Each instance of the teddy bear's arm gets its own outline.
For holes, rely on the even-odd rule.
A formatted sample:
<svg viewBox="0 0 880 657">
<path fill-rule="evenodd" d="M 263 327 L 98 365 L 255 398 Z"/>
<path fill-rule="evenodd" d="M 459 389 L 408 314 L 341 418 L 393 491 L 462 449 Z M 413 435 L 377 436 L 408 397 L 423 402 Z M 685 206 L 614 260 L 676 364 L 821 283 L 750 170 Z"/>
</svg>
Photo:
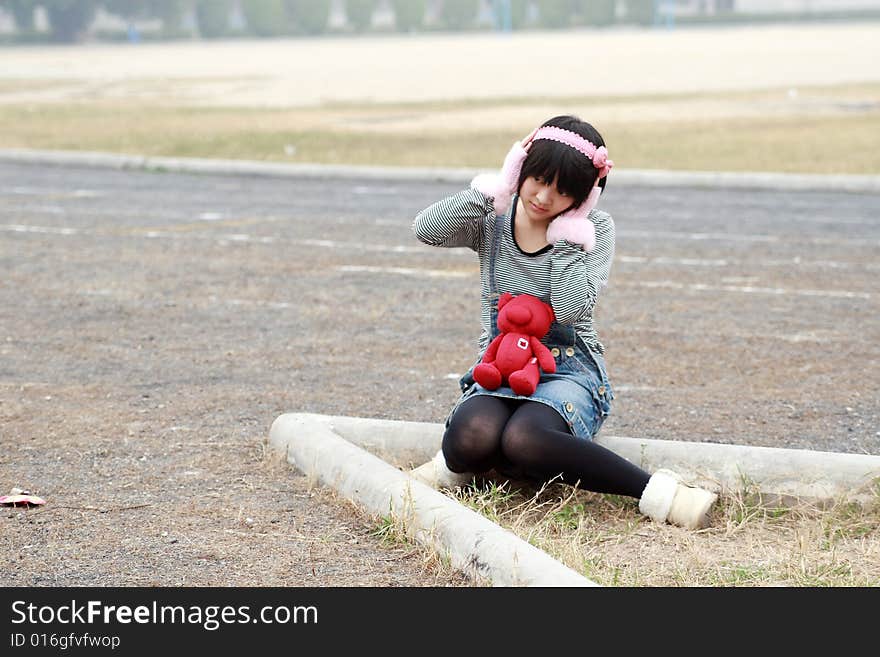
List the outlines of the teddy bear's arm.
<svg viewBox="0 0 880 657">
<path fill-rule="evenodd" d="M 543 371 L 547 373 L 556 373 L 556 363 L 549 349 L 534 336 L 530 336 L 530 341 L 533 352 L 537 358 L 540 366 Z"/>
<path fill-rule="evenodd" d="M 504 336 L 503 334 L 499 334 L 489 345 L 481 360 L 484 363 L 492 363 L 496 358 L 498 349 Z"/>
</svg>

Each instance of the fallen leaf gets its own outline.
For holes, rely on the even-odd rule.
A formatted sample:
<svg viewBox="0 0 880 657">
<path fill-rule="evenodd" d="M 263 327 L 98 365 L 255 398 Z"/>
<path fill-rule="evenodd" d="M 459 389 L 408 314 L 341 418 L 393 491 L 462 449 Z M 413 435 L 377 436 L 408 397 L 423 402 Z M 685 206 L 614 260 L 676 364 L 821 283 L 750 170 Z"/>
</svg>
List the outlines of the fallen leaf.
<svg viewBox="0 0 880 657">
<path fill-rule="evenodd" d="M 0 496 L 0 505 L 9 505 L 13 506 L 20 505 L 42 505 L 46 503 L 42 498 L 28 494 L 16 494 L 14 495 L 8 495 Z"/>
</svg>

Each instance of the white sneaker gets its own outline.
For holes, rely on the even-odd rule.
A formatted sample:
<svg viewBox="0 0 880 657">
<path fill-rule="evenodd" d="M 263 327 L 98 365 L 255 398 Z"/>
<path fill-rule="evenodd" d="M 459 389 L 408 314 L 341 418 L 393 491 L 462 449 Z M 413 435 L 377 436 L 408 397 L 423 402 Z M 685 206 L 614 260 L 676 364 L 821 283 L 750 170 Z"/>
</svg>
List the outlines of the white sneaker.
<svg viewBox="0 0 880 657">
<path fill-rule="evenodd" d="M 452 471 L 447 467 L 445 459 L 441 450 L 429 461 L 409 472 L 410 476 L 435 489 L 446 488 L 453 488 L 459 486 L 463 486 L 469 483 L 474 476 L 470 473 L 456 473 Z"/>
<path fill-rule="evenodd" d="M 700 488 L 685 485 L 677 474 L 668 470 L 658 470 L 651 477 L 642 494 L 639 504 L 640 511 L 658 522 L 667 522 L 691 529 L 695 529 L 707 526 L 709 510 L 717 499 L 717 494 Z"/>
</svg>

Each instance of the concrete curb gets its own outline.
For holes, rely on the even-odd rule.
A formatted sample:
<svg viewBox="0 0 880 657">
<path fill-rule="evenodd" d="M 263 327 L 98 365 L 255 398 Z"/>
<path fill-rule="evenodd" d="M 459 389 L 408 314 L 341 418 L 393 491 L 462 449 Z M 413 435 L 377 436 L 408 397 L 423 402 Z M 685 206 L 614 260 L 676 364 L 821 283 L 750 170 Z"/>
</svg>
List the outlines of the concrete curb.
<svg viewBox="0 0 880 657">
<path fill-rule="evenodd" d="M 810 499 L 836 499 L 844 497 L 854 501 L 865 501 L 872 498 L 871 486 L 880 475 L 880 456 L 740 445 L 643 439 L 599 434 L 596 441 L 650 472 L 662 467 L 673 469 L 692 482 L 717 491 L 740 490 L 746 485 L 756 486 L 763 494 Z M 352 417 L 303 414 L 285 414 L 280 417 L 300 418 L 306 422 L 318 420 L 331 423 L 336 433 L 351 443 L 363 448 L 390 463 L 405 468 L 423 463 L 432 457 L 440 447 L 444 427 L 440 424 L 381 420 Z"/>
<path fill-rule="evenodd" d="M 441 424 L 395 421 L 289 412 L 276 418 L 270 430 L 270 444 L 300 470 L 378 516 L 393 512 L 417 541 L 449 556 L 453 565 L 474 577 L 502 586 L 597 586 L 592 582 L 482 516 L 402 473 L 395 465 L 405 469 L 429 460 L 439 449 L 444 428 Z M 674 470 L 693 482 L 716 491 L 738 490 L 754 485 L 766 496 L 866 501 L 875 497 L 871 489 L 880 477 L 880 456 L 720 444 L 671 441 L 605 436 L 596 441 L 651 472 L 663 466 Z"/>
<path fill-rule="evenodd" d="M 244 175 L 270 177 L 316 179 L 361 179 L 391 181 L 430 181 L 466 185 L 482 169 L 364 166 L 277 163 L 241 160 L 153 157 L 98 152 L 19 149 L 0 149 L 0 162 L 100 168 L 224 175 Z M 641 187 L 671 187 L 724 188 L 793 191 L 831 191 L 880 194 L 880 175 L 845 175 L 679 171 L 624 169 L 614 173 L 614 185 Z"/>
<path fill-rule="evenodd" d="M 478 581 L 485 580 L 496 586 L 595 586 L 597 585 L 516 536 L 446 496 L 415 480 L 373 455 L 347 441 L 337 434 L 333 417 L 307 414 L 285 414 L 276 419 L 270 430 L 270 444 L 278 451 L 285 453 L 288 461 L 319 482 L 332 487 L 345 497 L 377 515 L 391 514 L 414 539 L 448 556 L 452 564 Z"/>
</svg>

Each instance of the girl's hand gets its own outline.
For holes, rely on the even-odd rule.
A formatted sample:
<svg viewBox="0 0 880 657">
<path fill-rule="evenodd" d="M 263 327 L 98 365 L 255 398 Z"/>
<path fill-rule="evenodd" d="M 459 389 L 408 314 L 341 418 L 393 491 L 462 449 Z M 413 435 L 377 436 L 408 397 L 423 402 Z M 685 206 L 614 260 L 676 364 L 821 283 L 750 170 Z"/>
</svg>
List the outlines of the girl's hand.
<svg viewBox="0 0 880 657">
<path fill-rule="evenodd" d="M 548 227 L 546 237 L 549 244 L 556 244 L 560 239 L 574 245 L 579 245 L 584 251 L 592 251 L 595 247 L 596 242 L 595 227 L 591 220 L 584 216 L 572 215 L 566 213 L 552 220 Z"/>
<path fill-rule="evenodd" d="M 551 222 L 547 231 L 547 241 L 553 244 L 561 239 L 573 244 L 581 245 L 584 250 L 591 251 L 596 247 L 595 226 L 589 218 L 590 212 L 595 208 L 603 188 L 596 185 L 591 191 L 586 200 L 577 208 L 566 211 Z"/>
<path fill-rule="evenodd" d="M 527 151 L 520 142 L 515 142 L 506 156 L 501 169 L 498 173 L 486 174 L 480 174 L 471 181 L 471 188 L 478 190 L 487 198 L 491 198 L 496 215 L 501 215 L 507 212 L 511 205 L 513 195 L 518 192 L 518 182 L 523 163 L 527 156 Z"/>
<path fill-rule="evenodd" d="M 482 174 L 475 177 L 472 181 L 470 186 L 479 191 L 485 196 L 493 199 L 493 204 L 496 214 L 500 215 L 507 212 L 510 207 L 513 195 L 518 192 L 518 183 L 521 170 L 528 153 L 529 148 L 538 129 L 536 128 L 522 140 L 513 144 L 504 161 L 500 172 L 496 174 Z"/>
</svg>

